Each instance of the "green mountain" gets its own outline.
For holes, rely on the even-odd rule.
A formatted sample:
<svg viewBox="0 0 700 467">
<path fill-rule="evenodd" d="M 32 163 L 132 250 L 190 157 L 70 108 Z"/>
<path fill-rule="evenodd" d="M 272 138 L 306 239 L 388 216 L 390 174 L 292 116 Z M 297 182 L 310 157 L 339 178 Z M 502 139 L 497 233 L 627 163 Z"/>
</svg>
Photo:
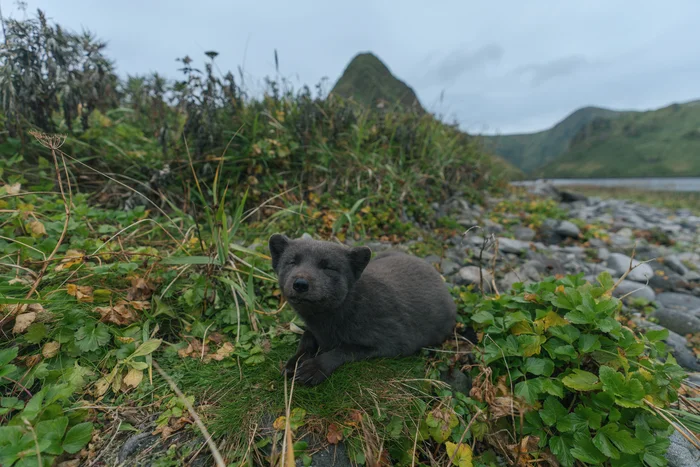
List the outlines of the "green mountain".
<svg viewBox="0 0 700 467">
<path fill-rule="evenodd" d="M 413 89 L 392 74 L 388 67 L 377 57 L 371 53 L 360 53 L 353 58 L 347 66 L 344 72 L 330 92 L 345 98 L 350 98 L 361 104 L 371 107 L 383 104 L 393 105 L 397 104 L 407 109 L 413 109 L 421 113 L 425 112 Z"/>
<path fill-rule="evenodd" d="M 534 133 L 488 136 L 483 136 L 485 148 L 499 155 L 509 162 L 527 173 L 531 173 L 540 167 L 549 163 L 568 150 L 570 141 L 581 129 L 597 118 L 616 118 L 621 112 L 595 107 L 585 107 L 574 112 L 550 129 Z"/>
<path fill-rule="evenodd" d="M 581 127 L 571 139 L 568 150 L 551 162 L 532 172 L 536 175 L 553 178 L 586 177 L 634 177 L 657 176 L 700 176 L 700 100 L 681 104 L 673 104 L 657 110 L 642 112 L 622 112 L 615 118 L 597 117 Z"/>
</svg>

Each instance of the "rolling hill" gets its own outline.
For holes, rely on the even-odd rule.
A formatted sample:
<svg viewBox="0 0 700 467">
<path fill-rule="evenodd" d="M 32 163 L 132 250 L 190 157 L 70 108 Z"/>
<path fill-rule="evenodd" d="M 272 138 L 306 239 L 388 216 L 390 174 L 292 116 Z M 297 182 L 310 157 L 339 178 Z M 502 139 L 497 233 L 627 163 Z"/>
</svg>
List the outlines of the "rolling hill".
<svg viewBox="0 0 700 467">
<path fill-rule="evenodd" d="M 330 92 L 345 98 L 350 98 L 363 105 L 373 108 L 383 102 L 392 105 L 399 105 L 407 109 L 412 109 L 423 114 L 425 111 L 413 89 L 401 80 L 395 77 L 386 65 L 372 53 L 360 53 L 351 60 L 341 76 Z"/>
<path fill-rule="evenodd" d="M 674 104 L 653 111 L 620 113 L 614 118 L 597 117 L 579 129 L 571 139 L 568 150 L 555 159 L 535 170 L 531 174 L 550 178 L 595 177 L 700 176 L 700 100 L 681 104 Z"/>
<path fill-rule="evenodd" d="M 615 118 L 622 112 L 596 107 L 586 107 L 575 111 L 550 129 L 534 133 L 488 136 L 483 136 L 486 149 L 494 152 L 525 172 L 530 173 L 554 160 L 568 150 L 570 141 L 582 128 L 597 118 Z"/>
</svg>

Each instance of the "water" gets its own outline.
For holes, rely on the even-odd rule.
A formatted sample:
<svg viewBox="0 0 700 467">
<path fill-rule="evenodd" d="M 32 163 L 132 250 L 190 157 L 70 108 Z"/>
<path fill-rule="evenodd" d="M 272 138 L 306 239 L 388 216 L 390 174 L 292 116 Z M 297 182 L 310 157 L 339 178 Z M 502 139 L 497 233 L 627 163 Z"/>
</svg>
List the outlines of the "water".
<svg viewBox="0 0 700 467">
<path fill-rule="evenodd" d="M 578 185 L 597 186 L 619 188 L 631 188 L 654 191 L 700 192 L 700 177 L 687 177 L 683 178 L 615 178 L 597 179 L 593 178 L 589 179 L 548 179 L 546 180 L 556 186 L 573 186 Z M 513 182 L 513 185 L 528 186 L 538 182 L 534 180 Z"/>
</svg>

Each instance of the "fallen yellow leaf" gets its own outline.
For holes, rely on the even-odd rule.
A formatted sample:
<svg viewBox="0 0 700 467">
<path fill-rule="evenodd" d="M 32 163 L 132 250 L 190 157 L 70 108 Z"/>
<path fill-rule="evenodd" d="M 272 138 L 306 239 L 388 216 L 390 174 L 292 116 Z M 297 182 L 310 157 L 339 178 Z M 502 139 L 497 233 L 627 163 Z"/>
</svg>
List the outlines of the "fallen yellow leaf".
<svg viewBox="0 0 700 467">
<path fill-rule="evenodd" d="M 15 319 L 15 324 L 13 328 L 13 333 L 17 334 L 22 333 L 35 321 L 37 314 L 34 312 L 25 313 L 18 315 Z"/>
<path fill-rule="evenodd" d="M 128 371 L 127 375 L 123 378 L 123 383 L 128 387 L 136 388 L 139 385 L 143 378 L 143 371 L 132 368 Z"/>
<path fill-rule="evenodd" d="M 45 227 L 41 222 L 37 220 L 33 220 L 33 221 L 28 222 L 27 226 L 33 236 L 38 237 L 43 235 L 47 235 L 47 233 Z"/>
<path fill-rule="evenodd" d="M 56 341 L 52 341 L 45 344 L 42 349 L 42 354 L 44 358 L 51 358 L 57 355 L 60 348 L 60 343 Z"/>
</svg>

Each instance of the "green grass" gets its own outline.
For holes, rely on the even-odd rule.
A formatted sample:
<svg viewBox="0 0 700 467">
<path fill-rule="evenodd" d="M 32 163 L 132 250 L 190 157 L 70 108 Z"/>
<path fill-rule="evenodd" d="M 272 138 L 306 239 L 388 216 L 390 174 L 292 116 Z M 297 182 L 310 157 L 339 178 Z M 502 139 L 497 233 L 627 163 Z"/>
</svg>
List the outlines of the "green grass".
<svg viewBox="0 0 700 467">
<path fill-rule="evenodd" d="M 211 429 L 226 439 L 228 444 L 235 448 L 246 446 L 255 427 L 259 425 L 263 415 L 276 417 L 283 413 L 285 408 L 284 379 L 280 372 L 280 366 L 295 352 L 295 345 L 278 345 L 265 355 L 265 361 L 259 364 L 243 366 L 241 373 L 234 364 L 223 370 L 219 364 L 202 364 L 190 359 L 171 360 L 169 364 L 174 374 L 178 374 L 181 387 L 188 394 L 212 394 L 215 404 L 207 409 L 205 416 Z M 426 359 L 417 356 L 408 358 L 374 360 L 370 362 L 356 362 L 341 366 L 322 384 L 313 388 L 295 385 L 291 407 L 305 410 L 308 423 L 326 427 L 333 422 L 345 422 L 353 409 L 385 412 L 382 418 L 386 423 L 393 416 L 398 416 L 408 421 L 417 419 L 415 401 L 425 390 L 426 384 L 418 381 L 426 377 Z"/>
</svg>

